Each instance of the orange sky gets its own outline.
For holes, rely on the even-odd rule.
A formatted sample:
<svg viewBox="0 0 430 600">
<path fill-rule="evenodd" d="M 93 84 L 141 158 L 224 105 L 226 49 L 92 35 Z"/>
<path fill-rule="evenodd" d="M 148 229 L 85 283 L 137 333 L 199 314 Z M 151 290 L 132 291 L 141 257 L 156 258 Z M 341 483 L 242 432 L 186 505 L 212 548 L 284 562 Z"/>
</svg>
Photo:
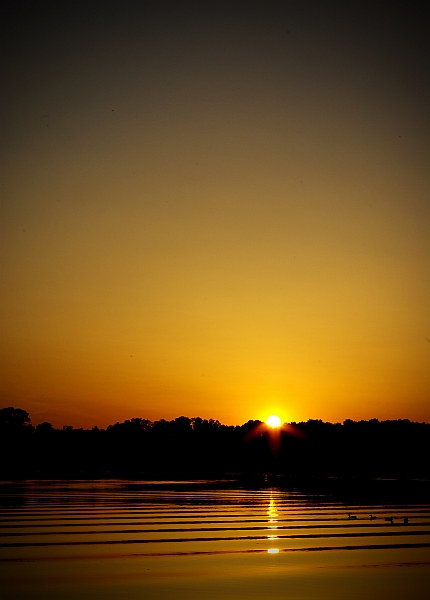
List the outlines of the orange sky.
<svg viewBox="0 0 430 600">
<path fill-rule="evenodd" d="M 276 413 L 284 420 L 398 418 L 430 421 L 430 301 L 429 54 L 425 2 L 374 3 L 208 3 L 79 3 L 43 5 L 7 13 L 6 57 L 3 63 L 1 213 L 1 405 L 28 409 L 34 423 L 49 419 L 54 425 L 99 426 L 137 416 L 152 419 L 199 416 L 235 425 Z"/>
</svg>

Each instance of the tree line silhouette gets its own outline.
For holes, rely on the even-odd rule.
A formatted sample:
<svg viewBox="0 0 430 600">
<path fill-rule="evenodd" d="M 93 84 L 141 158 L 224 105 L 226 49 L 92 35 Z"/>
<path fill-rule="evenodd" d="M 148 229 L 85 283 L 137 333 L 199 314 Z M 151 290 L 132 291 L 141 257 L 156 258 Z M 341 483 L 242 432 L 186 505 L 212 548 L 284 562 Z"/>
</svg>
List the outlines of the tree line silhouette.
<svg viewBox="0 0 430 600">
<path fill-rule="evenodd" d="M 313 479 L 319 481 L 340 478 L 430 479 L 430 424 L 399 420 L 379 421 L 375 419 L 357 422 L 350 420 L 334 424 L 317 420 L 295 423 L 275 431 L 259 421 L 250 421 L 240 426 L 228 426 L 212 419 L 179 417 L 171 421 L 135 418 L 111 425 L 106 428 L 78 429 L 68 426 L 58 429 L 46 422 L 33 426 L 27 411 L 9 406 L 0 410 L 0 479 L 35 478 L 83 478 L 114 477 L 144 479 L 182 479 L 221 478 L 239 476 L 244 478 L 281 476 L 296 481 Z"/>
</svg>

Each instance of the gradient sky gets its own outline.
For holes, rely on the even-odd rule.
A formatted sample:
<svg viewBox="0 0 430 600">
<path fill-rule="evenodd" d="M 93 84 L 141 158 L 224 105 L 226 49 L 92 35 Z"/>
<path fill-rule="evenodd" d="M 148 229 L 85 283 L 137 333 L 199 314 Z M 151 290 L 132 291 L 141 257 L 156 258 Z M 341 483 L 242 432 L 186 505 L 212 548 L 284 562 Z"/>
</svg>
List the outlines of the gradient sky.
<svg viewBox="0 0 430 600">
<path fill-rule="evenodd" d="M 2 63 L 1 134 L 1 407 L 11 405 L 29 410 L 34 424 L 47 419 L 55 425 L 99 426 L 137 416 L 152 419 L 199 416 L 236 424 L 278 413 L 284 421 L 403 418 L 430 422 L 430 35 L 428 2 L 321 2 L 6 2 Z"/>
</svg>

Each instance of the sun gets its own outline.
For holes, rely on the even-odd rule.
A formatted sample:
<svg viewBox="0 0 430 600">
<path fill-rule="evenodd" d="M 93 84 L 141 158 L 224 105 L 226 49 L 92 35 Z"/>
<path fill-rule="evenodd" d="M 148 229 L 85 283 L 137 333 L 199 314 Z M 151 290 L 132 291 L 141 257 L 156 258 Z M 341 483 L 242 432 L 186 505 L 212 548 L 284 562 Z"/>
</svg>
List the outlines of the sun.
<svg viewBox="0 0 430 600">
<path fill-rule="evenodd" d="M 270 415 L 266 420 L 266 424 L 273 428 L 279 428 L 281 425 L 281 420 L 278 416 L 274 415 Z"/>
</svg>

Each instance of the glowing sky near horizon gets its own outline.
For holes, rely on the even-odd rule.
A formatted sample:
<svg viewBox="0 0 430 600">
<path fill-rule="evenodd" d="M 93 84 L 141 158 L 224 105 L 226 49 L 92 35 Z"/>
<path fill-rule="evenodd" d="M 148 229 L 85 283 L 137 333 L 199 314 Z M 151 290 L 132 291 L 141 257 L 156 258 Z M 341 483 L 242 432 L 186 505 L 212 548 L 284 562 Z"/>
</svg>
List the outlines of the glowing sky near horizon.
<svg viewBox="0 0 430 600">
<path fill-rule="evenodd" d="M 430 421 L 430 338 L 429 15 L 427 3 L 411 2 L 278 2 L 12 3 L 6 15 L 1 104 L 1 320 L 2 340 L 0 405 L 28 409 L 34 423 L 47 419 L 56 425 L 99 426 L 137 416 L 152 419 L 199 416 L 236 424 L 277 414 L 283 421 L 405 418 Z"/>
</svg>

